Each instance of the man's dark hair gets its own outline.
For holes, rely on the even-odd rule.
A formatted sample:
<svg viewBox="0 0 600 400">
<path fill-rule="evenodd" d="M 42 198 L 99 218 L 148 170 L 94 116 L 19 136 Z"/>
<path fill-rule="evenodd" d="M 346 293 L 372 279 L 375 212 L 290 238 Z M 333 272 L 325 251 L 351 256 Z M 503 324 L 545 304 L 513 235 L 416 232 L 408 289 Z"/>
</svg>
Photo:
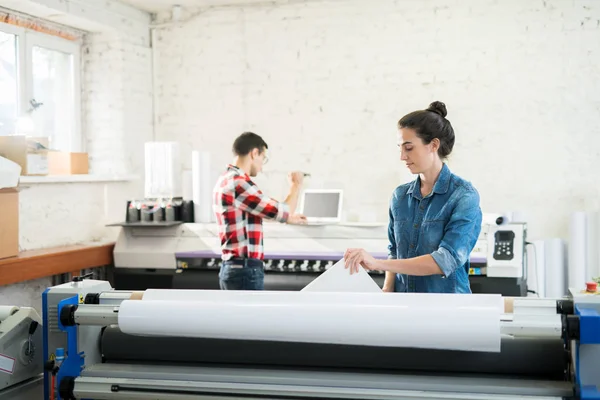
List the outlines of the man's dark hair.
<svg viewBox="0 0 600 400">
<path fill-rule="evenodd" d="M 257 148 L 260 153 L 269 148 L 267 144 L 262 138 L 262 137 L 252 132 L 244 132 L 234 141 L 232 149 L 233 153 L 238 156 L 244 156 L 250 153 L 253 149 Z"/>
</svg>

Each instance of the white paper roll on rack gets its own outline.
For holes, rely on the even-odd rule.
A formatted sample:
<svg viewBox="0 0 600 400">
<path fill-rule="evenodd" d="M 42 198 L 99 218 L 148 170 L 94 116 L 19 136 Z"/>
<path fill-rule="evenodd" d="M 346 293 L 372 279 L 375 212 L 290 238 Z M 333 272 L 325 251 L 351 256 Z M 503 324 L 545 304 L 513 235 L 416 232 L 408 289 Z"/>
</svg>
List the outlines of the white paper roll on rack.
<svg viewBox="0 0 600 400">
<path fill-rule="evenodd" d="M 202 223 L 212 222 L 214 219 L 212 208 L 212 192 L 214 184 L 211 177 L 210 156 L 210 152 L 192 151 L 192 185 L 194 208 L 194 214 L 195 222 Z"/>
<path fill-rule="evenodd" d="M 538 297 L 546 297 L 546 276 L 545 253 L 544 241 L 540 240 L 536 240 L 529 248 L 531 250 L 527 252 L 528 257 L 527 266 L 527 271 L 528 283 L 533 284 Z"/>
<path fill-rule="evenodd" d="M 587 262 L 587 240 L 586 236 L 587 232 L 587 217 L 585 212 L 576 212 L 571 215 L 569 227 L 568 267 L 568 287 L 576 288 L 581 290 L 585 289 Z"/>
<path fill-rule="evenodd" d="M 0 321 L 2 321 L 6 319 L 18 311 L 19 311 L 20 308 L 16 306 L 0 306 Z"/>
<path fill-rule="evenodd" d="M 120 306 L 118 321 L 121 331 L 131 335 L 209 338 L 363 345 L 370 345 L 494 352 L 500 352 L 500 314 L 497 309 L 484 307 L 460 308 L 455 309 L 427 307 L 414 308 L 388 305 L 326 303 L 314 304 L 263 302 L 221 302 L 216 299 L 212 301 L 194 301 L 126 300 Z M 379 294 L 383 298 L 388 296 Z"/>
<path fill-rule="evenodd" d="M 546 283 L 546 298 L 561 298 L 567 294 L 567 270 L 566 265 L 567 259 L 565 242 L 562 239 L 556 238 L 544 240 L 544 251 Z"/>
<path fill-rule="evenodd" d="M 586 261 L 587 266 L 585 280 L 589 281 L 600 276 L 600 213 L 596 212 L 586 213 Z"/>
</svg>

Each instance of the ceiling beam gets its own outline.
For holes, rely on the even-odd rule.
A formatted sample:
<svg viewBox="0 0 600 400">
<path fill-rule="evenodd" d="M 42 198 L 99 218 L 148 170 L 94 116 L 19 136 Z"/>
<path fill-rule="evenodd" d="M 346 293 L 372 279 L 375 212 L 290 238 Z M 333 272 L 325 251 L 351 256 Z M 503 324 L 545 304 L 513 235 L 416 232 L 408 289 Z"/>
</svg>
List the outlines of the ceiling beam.
<svg viewBox="0 0 600 400">
<path fill-rule="evenodd" d="M 4 0 L 1 5 L 6 8 L 89 32 L 97 32 L 114 31 L 123 33 L 135 41 L 145 45 L 150 45 L 150 34 L 149 27 L 151 20 L 151 14 L 114 0 Z"/>
</svg>

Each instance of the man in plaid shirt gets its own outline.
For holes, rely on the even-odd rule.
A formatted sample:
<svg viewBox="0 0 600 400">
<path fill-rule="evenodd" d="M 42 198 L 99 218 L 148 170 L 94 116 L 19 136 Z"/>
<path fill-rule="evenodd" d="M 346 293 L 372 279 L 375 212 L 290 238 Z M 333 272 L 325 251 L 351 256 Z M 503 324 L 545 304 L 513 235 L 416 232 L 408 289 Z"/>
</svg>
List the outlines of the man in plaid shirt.
<svg viewBox="0 0 600 400">
<path fill-rule="evenodd" d="M 280 202 L 264 195 L 251 179 L 260 173 L 264 164 L 268 161 L 266 153 L 268 146 L 260 136 L 251 132 L 245 132 L 236 139 L 233 145 L 234 161 L 219 178 L 213 191 L 213 207 L 216 217 L 221 245 L 223 262 L 219 275 L 221 290 L 264 290 L 264 260 L 262 219 L 266 218 L 289 224 L 306 224 L 306 218 L 302 215 L 294 213 L 303 177 L 301 172 L 290 173 L 290 193 L 284 201 Z"/>
</svg>

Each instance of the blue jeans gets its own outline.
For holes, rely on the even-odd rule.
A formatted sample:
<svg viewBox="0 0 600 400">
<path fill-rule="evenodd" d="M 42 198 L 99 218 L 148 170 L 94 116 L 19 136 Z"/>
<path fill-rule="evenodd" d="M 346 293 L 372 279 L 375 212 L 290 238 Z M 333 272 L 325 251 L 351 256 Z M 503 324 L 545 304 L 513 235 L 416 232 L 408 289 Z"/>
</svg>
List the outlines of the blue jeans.
<svg viewBox="0 0 600 400">
<path fill-rule="evenodd" d="M 264 265 L 263 261 L 256 259 L 237 259 L 233 260 L 224 261 L 221 267 L 219 275 L 219 281 L 221 290 L 264 290 Z"/>
</svg>

